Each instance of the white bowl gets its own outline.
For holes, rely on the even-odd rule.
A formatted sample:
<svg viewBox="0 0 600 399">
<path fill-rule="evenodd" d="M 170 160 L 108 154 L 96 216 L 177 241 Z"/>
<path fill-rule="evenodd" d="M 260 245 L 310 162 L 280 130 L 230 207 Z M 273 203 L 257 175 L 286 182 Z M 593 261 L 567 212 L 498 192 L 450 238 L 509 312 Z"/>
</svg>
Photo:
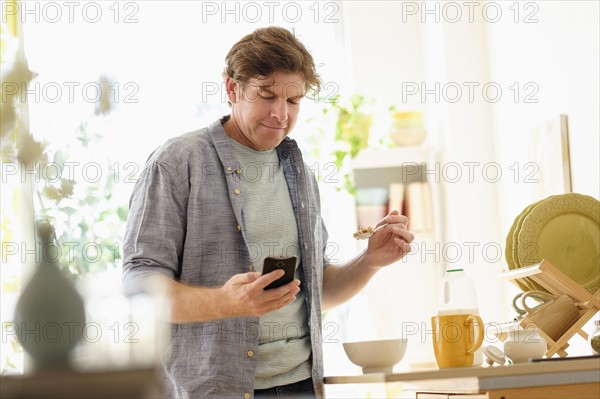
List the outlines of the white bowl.
<svg viewBox="0 0 600 399">
<path fill-rule="evenodd" d="M 385 340 L 350 342 L 343 343 L 344 350 L 351 362 L 361 367 L 364 373 L 391 373 L 394 366 L 400 362 L 405 354 L 407 346 L 407 339 L 389 339 Z"/>
</svg>

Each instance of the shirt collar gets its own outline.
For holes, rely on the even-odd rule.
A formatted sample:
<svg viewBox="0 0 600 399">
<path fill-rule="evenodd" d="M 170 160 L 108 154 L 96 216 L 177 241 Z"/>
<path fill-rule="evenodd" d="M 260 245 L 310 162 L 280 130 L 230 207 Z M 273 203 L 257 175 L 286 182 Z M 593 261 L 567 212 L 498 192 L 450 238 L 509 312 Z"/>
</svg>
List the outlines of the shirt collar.
<svg viewBox="0 0 600 399">
<path fill-rule="evenodd" d="M 208 128 L 208 132 L 211 139 L 221 160 L 224 164 L 231 161 L 234 157 L 233 149 L 228 137 L 225 132 L 222 124 L 230 118 L 230 115 L 225 115 L 212 123 Z M 279 156 L 281 156 L 287 152 L 292 151 L 298 148 L 297 142 L 289 137 L 285 137 L 283 141 L 276 147 Z"/>
</svg>

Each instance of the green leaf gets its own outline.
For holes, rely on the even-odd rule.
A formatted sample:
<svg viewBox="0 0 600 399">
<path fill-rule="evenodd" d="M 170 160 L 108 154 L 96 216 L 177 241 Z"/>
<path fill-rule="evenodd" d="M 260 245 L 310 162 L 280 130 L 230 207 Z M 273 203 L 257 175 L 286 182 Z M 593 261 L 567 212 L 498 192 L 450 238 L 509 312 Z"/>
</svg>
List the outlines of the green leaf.
<svg viewBox="0 0 600 399">
<path fill-rule="evenodd" d="M 53 158 L 52 158 L 55 163 L 59 164 L 61 168 L 63 168 L 65 162 L 68 158 L 68 156 L 65 150 L 61 148 L 57 150 L 54 154 Z"/>
<path fill-rule="evenodd" d="M 63 199 L 62 192 L 61 194 L 60 190 L 53 186 L 47 186 L 42 189 L 42 195 L 50 200 L 52 200 L 58 202 Z"/>
<path fill-rule="evenodd" d="M 355 183 L 354 183 L 349 174 L 346 174 L 344 177 L 344 189 L 349 193 L 352 195 L 355 195 L 356 189 Z"/>
<path fill-rule="evenodd" d="M 79 227 L 81 231 L 81 235 L 82 237 L 86 235 L 86 234 L 89 229 L 89 228 L 86 222 L 82 220 L 79 224 L 78 222 L 78 227 Z"/>
<path fill-rule="evenodd" d="M 122 206 L 117 209 L 117 215 L 119 216 L 120 220 L 125 221 L 127 220 L 128 213 L 128 209 L 126 207 Z"/>
<path fill-rule="evenodd" d="M 81 200 L 81 203 L 84 205 L 96 205 L 100 200 L 92 195 L 88 194 L 85 198 Z M 89 193 L 89 190 L 88 191 Z"/>
<path fill-rule="evenodd" d="M 335 157 L 335 161 L 337 166 L 341 169 L 343 164 L 343 162 L 347 154 L 347 152 L 345 151 L 337 151 L 334 153 Z"/>
<path fill-rule="evenodd" d="M 68 206 L 63 206 L 65 207 L 61 207 L 61 211 L 66 214 L 66 215 L 70 217 L 71 216 L 76 212 L 76 209 L 72 207 Z"/>
<path fill-rule="evenodd" d="M 74 189 L 75 182 L 70 180 L 66 178 L 62 178 L 61 181 L 61 187 L 60 189 L 63 195 L 63 197 L 68 198 L 72 196 Z"/>
</svg>

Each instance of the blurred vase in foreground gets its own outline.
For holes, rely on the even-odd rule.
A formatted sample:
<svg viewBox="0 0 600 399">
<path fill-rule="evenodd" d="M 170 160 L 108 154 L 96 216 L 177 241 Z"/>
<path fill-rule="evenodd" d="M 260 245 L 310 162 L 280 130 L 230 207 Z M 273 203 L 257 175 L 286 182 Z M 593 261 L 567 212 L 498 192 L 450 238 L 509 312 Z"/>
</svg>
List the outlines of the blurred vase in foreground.
<svg viewBox="0 0 600 399">
<path fill-rule="evenodd" d="M 46 223 L 42 223 L 38 225 L 38 242 L 36 249 L 37 270 L 27 285 L 16 305 L 15 314 L 15 323 L 18 332 L 17 336 L 25 351 L 30 354 L 35 363 L 34 368 L 39 369 L 65 367 L 69 367 L 69 355 L 82 336 L 85 323 L 85 313 L 83 301 L 71 281 L 61 273 L 57 265 L 60 254 L 60 250 L 53 240 L 54 231 L 51 225 Z"/>
<path fill-rule="evenodd" d="M 162 354 L 169 342 L 168 302 L 164 287 L 150 279 L 137 290 L 126 295 L 122 291 L 120 270 L 116 267 L 111 271 L 86 275 L 79 278 L 75 286 L 58 268 L 61 251 L 54 238 L 54 230 L 50 224 L 40 224 L 37 231 L 39 239 L 36 249 L 37 270 L 24 290 L 15 308 L 15 320 L 13 329 L 24 349 L 34 361 L 33 372 L 65 368 L 70 368 L 80 371 L 91 371 L 158 367 Z"/>
</svg>

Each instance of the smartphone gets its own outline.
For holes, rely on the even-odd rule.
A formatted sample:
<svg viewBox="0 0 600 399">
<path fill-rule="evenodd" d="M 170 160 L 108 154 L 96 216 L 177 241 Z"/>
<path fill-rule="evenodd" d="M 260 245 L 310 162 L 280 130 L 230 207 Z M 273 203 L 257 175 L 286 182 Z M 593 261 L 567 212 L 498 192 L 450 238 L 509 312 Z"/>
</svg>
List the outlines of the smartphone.
<svg viewBox="0 0 600 399">
<path fill-rule="evenodd" d="M 295 272 L 296 261 L 296 257 L 284 258 L 277 258 L 267 257 L 264 261 L 262 275 L 264 275 L 279 269 L 283 269 L 285 273 L 283 276 L 269 284 L 265 289 L 266 290 L 279 287 L 293 281 Z"/>
</svg>

